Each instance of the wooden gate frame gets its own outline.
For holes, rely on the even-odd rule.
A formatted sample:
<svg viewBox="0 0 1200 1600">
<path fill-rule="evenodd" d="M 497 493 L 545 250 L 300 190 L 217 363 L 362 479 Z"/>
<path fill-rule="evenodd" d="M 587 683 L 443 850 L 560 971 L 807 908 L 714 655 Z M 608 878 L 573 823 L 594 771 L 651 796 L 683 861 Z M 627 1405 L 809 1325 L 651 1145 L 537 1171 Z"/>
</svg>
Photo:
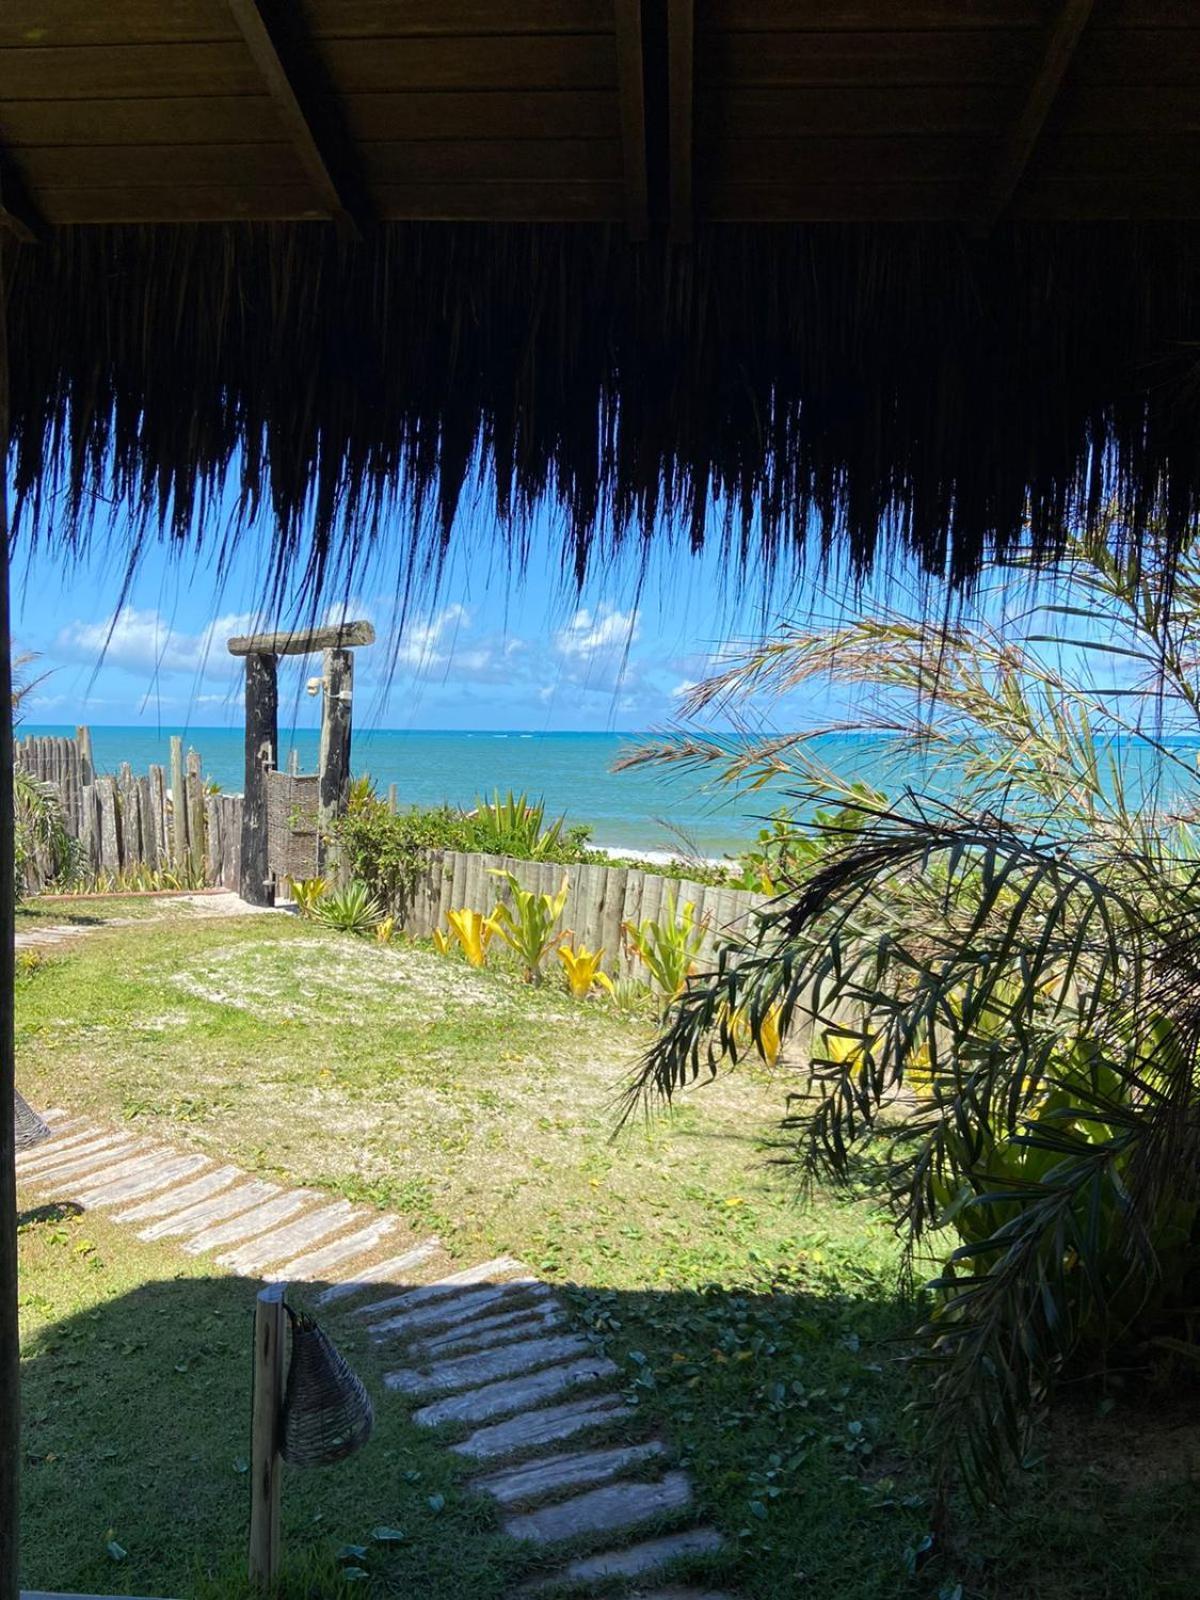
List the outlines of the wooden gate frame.
<svg viewBox="0 0 1200 1600">
<path fill-rule="evenodd" d="M 344 808 L 349 790 L 353 679 L 353 649 L 375 643 L 375 630 L 368 620 L 306 630 L 232 637 L 227 643 L 230 654 L 245 657 L 245 770 L 239 893 L 250 905 L 273 906 L 276 892 L 268 858 L 267 773 L 276 767 L 278 746 L 278 703 L 277 666 L 279 657 L 323 652 L 323 698 L 319 764 L 319 816 L 321 827 Z"/>
</svg>

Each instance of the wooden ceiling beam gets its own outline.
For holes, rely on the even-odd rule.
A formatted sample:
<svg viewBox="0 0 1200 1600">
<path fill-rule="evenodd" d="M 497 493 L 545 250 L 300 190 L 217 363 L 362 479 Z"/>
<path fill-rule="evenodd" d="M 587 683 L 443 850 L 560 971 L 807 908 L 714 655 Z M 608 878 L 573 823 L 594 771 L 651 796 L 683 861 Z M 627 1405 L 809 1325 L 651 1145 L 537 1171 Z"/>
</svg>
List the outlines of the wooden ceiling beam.
<svg viewBox="0 0 1200 1600">
<path fill-rule="evenodd" d="M 331 220 L 356 233 L 360 231 L 358 219 L 334 178 L 330 164 L 296 92 L 294 85 L 256 0 L 228 0 L 229 10 L 242 35 L 249 53 L 278 112 L 282 123 L 317 194 L 322 208 L 327 211 Z"/>
<path fill-rule="evenodd" d="M 641 0 L 615 0 L 616 43 L 623 171 L 628 235 L 632 241 L 644 241 L 649 235 L 648 188 L 642 10 Z"/>
<path fill-rule="evenodd" d="M 695 0 L 668 0 L 668 158 L 669 236 L 674 243 L 690 243 L 693 235 L 694 58 Z"/>
<path fill-rule="evenodd" d="M 1045 34 L 1037 66 L 1017 115 L 1005 133 L 974 210 L 974 230 L 981 235 L 991 231 L 1007 209 L 1027 169 L 1063 81 L 1095 5 L 1095 0 L 1058 0 Z"/>
</svg>

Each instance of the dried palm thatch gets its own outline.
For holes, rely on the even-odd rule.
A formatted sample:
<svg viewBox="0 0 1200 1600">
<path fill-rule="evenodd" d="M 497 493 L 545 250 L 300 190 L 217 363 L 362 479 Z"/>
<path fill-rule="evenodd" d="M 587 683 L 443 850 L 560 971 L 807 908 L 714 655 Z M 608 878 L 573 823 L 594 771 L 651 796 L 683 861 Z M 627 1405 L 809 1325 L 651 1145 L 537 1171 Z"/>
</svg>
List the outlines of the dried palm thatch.
<svg viewBox="0 0 1200 1600">
<path fill-rule="evenodd" d="M 978 245 L 951 227 L 820 226 L 711 229 L 689 250 L 630 246 L 616 228 L 392 223 L 353 244 L 316 225 L 249 226 L 60 228 L 46 245 L 11 253 L 8 313 L 12 351 L 13 455 L 19 527 L 83 541 L 97 496 L 131 508 L 131 545 L 162 524 L 180 541 L 196 537 L 228 472 L 242 487 L 230 538 L 261 508 L 274 518 L 274 582 L 301 580 L 310 595 L 352 582 L 368 558 L 386 551 L 409 588 L 437 572 L 464 493 L 485 484 L 518 561 L 531 510 L 548 498 L 562 511 L 564 567 L 578 578 L 624 544 L 645 552 L 655 539 L 723 539 L 751 575 L 792 579 L 803 561 L 837 551 L 861 574 L 905 547 L 926 570 L 968 584 L 986 561 L 1020 544 L 1052 558 L 1069 526 L 1094 530 L 1115 499 L 1122 538 L 1137 540 L 1153 515 L 1179 540 L 1200 509 L 1200 229 L 1181 227 L 1015 226 Z"/>
</svg>

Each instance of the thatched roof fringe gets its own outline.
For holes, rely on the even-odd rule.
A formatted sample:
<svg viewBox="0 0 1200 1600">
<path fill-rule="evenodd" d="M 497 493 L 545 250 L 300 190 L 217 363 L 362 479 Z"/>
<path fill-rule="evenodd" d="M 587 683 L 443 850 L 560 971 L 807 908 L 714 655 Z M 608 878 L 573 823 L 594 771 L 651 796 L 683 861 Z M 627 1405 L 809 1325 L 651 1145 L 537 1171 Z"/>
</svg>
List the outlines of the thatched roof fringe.
<svg viewBox="0 0 1200 1600">
<path fill-rule="evenodd" d="M 1200 230 L 1183 227 L 1014 227 L 976 247 L 951 228 L 828 226 L 712 229 L 687 251 L 656 244 L 632 249 L 615 228 L 393 224 L 355 245 L 316 225 L 60 229 L 46 245 L 9 254 L 14 470 L 19 526 L 83 540 L 95 495 L 128 503 L 135 532 L 165 520 L 176 538 L 189 538 L 235 460 L 241 470 L 241 522 L 268 508 L 278 527 L 276 580 L 306 576 L 311 594 L 350 577 L 386 541 L 410 584 L 437 569 L 461 498 L 481 470 L 494 487 L 496 513 L 519 547 L 530 512 L 548 497 L 565 513 L 565 560 L 577 577 L 639 538 L 727 539 L 738 563 L 789 576 L 805 558 L 840 548 L 865 573 L 883 544 L 906 546 L 926 570 L 968 583 L 987 560 L 1024 544 L 1053 557 L 1068 526 L 1095 528 L 1113 495 L 1132 539 L 1155 517 L 1181 540 L 1200 510 Z"/>
</svg>

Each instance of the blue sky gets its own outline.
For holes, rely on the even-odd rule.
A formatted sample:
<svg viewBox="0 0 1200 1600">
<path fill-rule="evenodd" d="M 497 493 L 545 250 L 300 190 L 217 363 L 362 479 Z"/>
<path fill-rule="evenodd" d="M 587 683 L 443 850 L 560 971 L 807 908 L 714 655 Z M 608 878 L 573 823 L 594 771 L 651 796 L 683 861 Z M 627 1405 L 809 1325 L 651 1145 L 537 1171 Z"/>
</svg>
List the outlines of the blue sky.
<svg viewBox="0 0 1200 1600">
<path fill-rule="evenodd" d="M 525 576 L 515 577 L 495 561 L 484 571 L 464 554 L 453 559 L 438 592 L 399 623 L 395 598 L 383 582 L 365 582 L 343 603 L 347 611 L 375 622 L 379 643 L 357 655 L 356 717 L 360 725 L 407 729 L 627 730 L 660 726 L 672 716 L 681 690 L 703 674 L 722 645 L 755 632 L 762 617 L 740 594 L 715 550 L 697 559 L 681 552 L 652 570 L 639 585 L 636 572 L 616 567 L 591 583 L 580 597 L 561 579 L 551 530 L 537 526 Z M 260 612 L 261 565 L 249 546 L 220 580 L 210 560 L 168 561 L 156 546 L 145 555 L 123 606 L 119 607 L 124 575 L 120 560 L 97 557 L 70 567 L 40 551 L 16 565 L 13 602 L 15 644 L 40 656 L 36 671 L 49 674 L 28 703 L 26 721 L 44 723 L 227 725 L 241 723 L 240 666 L 225 650 L 228 635 L 287 620 Z M 306 661 L 281 681 L 281 698 L 302 725 L 317 718 L 317 706 L 300 692 L 313 663 Z"/>
<path fill-rule="evenodd" d="M 764 613 L 757 583 L 741 581 L 718 549 L 661 551 L 642 578 L 629 564 L 600 573 L 578 597 L 560 575 L 558 542 L 546 518 L 533 527 L 526 571 L 515 575 L 469 512 L 439 590 L 400 616 L 394 592 L 385 581 L 366 578 L 335 608 L 374 622 L 379 642 L 356 655 L 356 722 L 359 727 L 603 732 L 663 728 L 676 713 L 681 693 L 715 666 L 722 650 L 759 634 L 787 608 L 793 616 L 844 614 L 857 610 L 853 587 L 836 575 L 795 586 Z M 246 541 L 231 568 L 218 577 L 212 556 L 168 561 L 159 546 L 150 546 L 123 601 L 124 571 L 120 554 L 67 565 L 40 549 L 15 563 L 13 604 L 15 645 L 39 655 L 36 671 L 47 675 L 26 706 L 27 723 L 138 725 L 151 729 L 241 724 L 241 664 L 225 650 L 228 635 L 288 624 L 292 617 L 262 612 L 262 539 Z M 823 724 L 850 710 L 846 695 L 815 689 L 764 708 L 776 728 Z M 317 665 L 310 660 L 288 663 L 281 673 L 281 712 L 297 727 L 316 725 L 320 703 L 304 696 L 302 683 Z M 873 585 L 876 597 L 903 599 L 912 584 L 902 578 Z M 1012 595 L 985 600 L 984 609 L 996 621 L 1006 605 L 1021 610 L 1029 601 Z M 1119 670 L 1110 666 L 1099 675 L 1115 680 Z"/>
</svg>

